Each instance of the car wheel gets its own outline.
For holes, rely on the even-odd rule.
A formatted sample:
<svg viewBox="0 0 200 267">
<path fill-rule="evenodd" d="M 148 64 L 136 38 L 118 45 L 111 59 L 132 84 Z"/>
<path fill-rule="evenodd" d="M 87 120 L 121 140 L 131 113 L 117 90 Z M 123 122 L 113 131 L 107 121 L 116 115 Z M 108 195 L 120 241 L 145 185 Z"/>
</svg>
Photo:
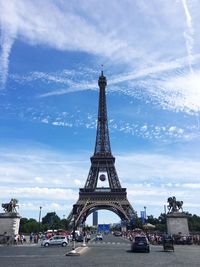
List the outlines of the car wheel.
<svg viewBox="0 0 200 267">
<path fill-rule="evenodd" d="M 47 247 L 49 246 L 49 243 L 45 243 L 44 246 Z"/>
<path fill-rule="evenodd" d="M 64 241 L 62 244 L 63 247 L 66 247 L 67 245 L 66 241 L 65 243 Z"/>
</svg>

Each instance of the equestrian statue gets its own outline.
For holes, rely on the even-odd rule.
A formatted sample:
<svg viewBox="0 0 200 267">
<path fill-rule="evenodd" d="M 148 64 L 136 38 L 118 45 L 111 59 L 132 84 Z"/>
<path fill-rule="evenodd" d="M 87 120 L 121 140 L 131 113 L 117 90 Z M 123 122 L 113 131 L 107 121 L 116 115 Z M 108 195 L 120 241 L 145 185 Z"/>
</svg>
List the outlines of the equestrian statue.
<svg viewBox="0 0 200 267">
<path fill-rule="evenodd" d="M 11 199 L 9 203 L 4 203 L 3 202 L 2 207 L 6 213 L 17 213 L 17 212 L 16 208 L 20 206 L 18 204 L 17 206 L 18 200 L 16 199 Z"/>
<path fill-rule="evenodd" d="M 166 207 L 168 208 L 168 212 L 177 212 L 181 210 L 182 212 L 183 210 L 182 205 L 183 207 L 183 201 L 177 201 L 175 196 L 171 197 L 169 197 L 167 201 L 168 201 L 169 205 Z"/>
</svg>

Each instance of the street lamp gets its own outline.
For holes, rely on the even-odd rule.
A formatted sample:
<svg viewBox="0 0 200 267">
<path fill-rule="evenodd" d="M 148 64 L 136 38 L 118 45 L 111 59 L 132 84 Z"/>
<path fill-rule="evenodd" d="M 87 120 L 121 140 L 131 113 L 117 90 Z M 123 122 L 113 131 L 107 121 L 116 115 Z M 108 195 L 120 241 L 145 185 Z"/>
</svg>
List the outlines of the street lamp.
<svg viewBox="0 0 200 267">
<path fill-rule="evenodd" d="M 76 222 L 76 218 L 78 211 L 78 205 L 74 204 L 73 207 L 72 213 L 73 217 L 73 246 L 72 251 L 69 252 L 65 255 L 68 256 L 77 256 L 81 254 L 77 252 L 76 253 L 75 246 L 75 238 Z"/>
<path fill-rule="evenodd" d="M 73 223 L 73 247 L 72 252 L 75 253 L 76 253 L 75 248 L 75 237 L 76 223 L 77 208 L 77 206 L 75 203 L 73 206 L 73 220 L 74 218 Z"/>
<path fill-rule="evenodd" d="M 39 231 L 40 233 L 41 223 L 41 214 L 42 206 L 38 207 L 40 208 L 39 213 Z"/>
</svg>

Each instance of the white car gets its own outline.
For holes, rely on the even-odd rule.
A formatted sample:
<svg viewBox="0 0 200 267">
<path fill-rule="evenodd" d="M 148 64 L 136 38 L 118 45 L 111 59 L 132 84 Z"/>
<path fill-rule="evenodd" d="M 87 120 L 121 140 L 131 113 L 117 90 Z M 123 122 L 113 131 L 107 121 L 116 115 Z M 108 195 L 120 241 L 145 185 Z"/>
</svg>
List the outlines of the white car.
<svg viewBox="0 0 200 267">
<path fill-rule="evenodd" d="M 62 245 L 64 247 L 68 245 L 68 240 L 66 236 L 55 235 L 57 236 L 53 236 L 49 239 L 46 239 L 42 241 L 41 245 L 45 247 L 47 247 L 51 245 Z"/>
</svg>

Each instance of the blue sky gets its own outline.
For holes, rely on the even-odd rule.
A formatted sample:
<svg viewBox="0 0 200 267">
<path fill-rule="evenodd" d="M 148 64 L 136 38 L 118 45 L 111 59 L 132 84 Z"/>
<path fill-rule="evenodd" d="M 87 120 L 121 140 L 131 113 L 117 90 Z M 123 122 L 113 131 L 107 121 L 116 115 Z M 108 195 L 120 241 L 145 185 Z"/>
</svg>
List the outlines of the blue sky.
<svg viewBox="0 0 200 267">
<path fill-rule="evenodd" d="M 200 165 L 200 28 L 199 20 L 200 4 L 199 0 L 174 0 L 162 1 L 152 0 L 120 1 L 114 0 L 106 1 L 86 0 L 68 1 L 0 0 L 0 36 L 1 40 L 0 61 L 0 202 L 5 203 L 15 196 L 19 201 L 19 213 L 23 216 L 38 219 L 39 207 L 42 206 L 42 215 L 54 210 L 60 217 L 67 216 L 78 197 L 79 188 L 84 186 L 90 166 L 90 158 L 94 151 L 98 105 L 98 87 L 97 83 L 102 63 L 108 84 L 107 93 L 108 117 L 112 152 L 116 159 L 116 167 L 122 186 L 127 188 L 128 198 L 138 214 L 146 205 L 148 214 L 158 216 L 164 209 L 168 197 L 173 196 L 184 202 L 183 210 L 199 215 Z M 101 212 L 99 218 L 101 223 L 119 221 L 118 217 L 108 212 Z"/>
</svg>

